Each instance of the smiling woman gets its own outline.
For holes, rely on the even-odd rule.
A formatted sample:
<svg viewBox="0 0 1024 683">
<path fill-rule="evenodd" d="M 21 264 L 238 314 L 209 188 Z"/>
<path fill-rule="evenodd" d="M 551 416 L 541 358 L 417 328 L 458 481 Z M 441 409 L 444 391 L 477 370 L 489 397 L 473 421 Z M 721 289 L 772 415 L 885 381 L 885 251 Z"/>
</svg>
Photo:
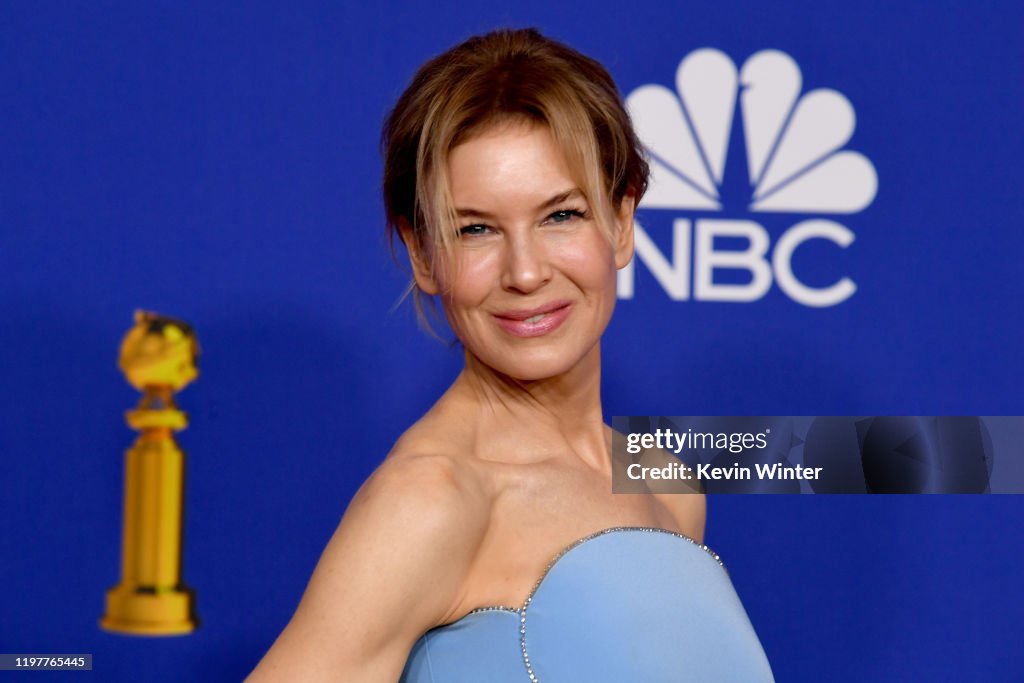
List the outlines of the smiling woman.
<svg viewBox="0 0 1024 683">
<path fill-rule="evenodd" d="M 433 274 L 422 259 L 417 259 L 416 280 L 419 289 L 430 294 L 443 294 L 443 307 L 449 323 L 471 358 L 504 375 L 523 380 L 536 380 L 564 375 L 572 370 L 590 375 L 599 371 L 599 338 L 609 321 L 615 304 L 615 271 L 628 263 L 632 253 L 632 197 L 625 197 L 616 219 L 615 242 L 610 242 L 597 226 L 585 197 L 577 185 L 547 126 L 524 119 L 513 119 L 492 125 L 458 145 L 449 156 L 449 174 L 452 196 L 458 218 L 460 239 L 450 269 Z"/>
<path fill-rule="evenodd" d="M 633 257 L 633 210 L 646 189 L 648 171 L 613 80 L 597 62 L 532 30 L 496 32 L 471 39 L 423 65 L 385 123 L 385 195 L 389 224 L 408 250 L 418 306 L 425 296 L 436 297 L 464 351 L 465 367 L 426 415 L 408 429 L 353 499 L 314 573 L 295 615 L 249 680 L 433 682 L 772 680 L 769 663 L 718 556 L 703 545 L 704 500 L 701 495 L 612 495 L 611 430 L 603 421 L 600 393 L 600 341 L 616 303 L 616 272 Z"/>
</svg>

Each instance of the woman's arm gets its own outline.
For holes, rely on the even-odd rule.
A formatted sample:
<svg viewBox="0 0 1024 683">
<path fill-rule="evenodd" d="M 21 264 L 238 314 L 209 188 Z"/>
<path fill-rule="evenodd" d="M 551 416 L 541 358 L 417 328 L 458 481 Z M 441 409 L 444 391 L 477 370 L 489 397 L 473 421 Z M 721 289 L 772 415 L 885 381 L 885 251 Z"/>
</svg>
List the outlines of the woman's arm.
<svg viewBox="0 0 1024 683">
<path fill-rule="evenodd" d="M 445 621 L 457 608 L 460 590 L 486 528 L 489 505 L 480 487 L 465 473 L 460 474 L 448 457 L 402 455 L 388 458 L 360 488 L 321 557 L 293 618 L 246 681 L 346 681 L 354 683 L 395 683 L 402 672 L 411 647 L 423 632 Z"/>
</svg>

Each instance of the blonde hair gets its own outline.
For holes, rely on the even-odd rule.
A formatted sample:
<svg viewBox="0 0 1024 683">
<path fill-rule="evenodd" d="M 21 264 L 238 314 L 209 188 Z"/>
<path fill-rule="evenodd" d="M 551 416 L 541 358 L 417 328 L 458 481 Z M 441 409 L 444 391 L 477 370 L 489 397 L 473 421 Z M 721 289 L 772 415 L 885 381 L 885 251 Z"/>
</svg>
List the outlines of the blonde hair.
<svg viewBox="0 0 1024 683">
<path fill-rule="evenodd" d="M 414 243 L 404 245 L 430 268 L 431 277 L 452 263 L 458 227 L 448 177 L 448 155 L 454 147 L 493 125 L 520 119 L 547 126 L 565 158 L 570 172 L 594 213 L 599 228 L 609 241 L 616 233 L 614 213 L 628 192 L 638 203 L 647 188 L 649 169 L 613 79 L 600 63 L 531 29 L 500 30 L 471 38 L 422 65 L 385 120 L 381 141 L 384 160 L 383 190 L 389 238 L 392 246 L 402 220 L 410 226 Z M 413 293 L 420 319 L 430 328 L 423 311 L 424 294 L 413 280 L 408 291 Z"/>
</svg>

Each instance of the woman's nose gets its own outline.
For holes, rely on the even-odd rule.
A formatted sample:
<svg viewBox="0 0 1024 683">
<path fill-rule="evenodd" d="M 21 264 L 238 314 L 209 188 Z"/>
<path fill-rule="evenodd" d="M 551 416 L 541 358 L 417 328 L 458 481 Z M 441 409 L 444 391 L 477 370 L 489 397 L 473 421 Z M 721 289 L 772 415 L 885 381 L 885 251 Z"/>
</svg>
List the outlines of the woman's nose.
<svg viewBox="0 0 1024 683">
<path fill-rule="evenodd" d="M 529 294 L 538 289 L 550 280 L 552 271 L 544 243 L 531 231 L 525 231 L 508 238 L 502 281 L 503 288 Z"/>
</svg>

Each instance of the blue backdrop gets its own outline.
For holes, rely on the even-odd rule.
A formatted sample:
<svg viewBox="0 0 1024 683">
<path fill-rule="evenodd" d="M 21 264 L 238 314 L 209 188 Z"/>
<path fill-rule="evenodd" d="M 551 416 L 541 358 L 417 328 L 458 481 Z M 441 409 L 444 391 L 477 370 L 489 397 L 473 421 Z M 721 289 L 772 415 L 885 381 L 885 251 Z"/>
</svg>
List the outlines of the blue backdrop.
<svg viewBox="0 0 1024 683">
<path fill-rule="evenodd" d="M 867 160 L 878 187 L 863 206 L 761 211 L 749 207 L 745 129 L 732 118 L 717 209 L 700 209 L 677 198 L 638 214 L 652 245 L 635 266 L 632 298 L 621 300 L 605 343 L 604 399 L 607 415 L 1022 414 L 1022 156 L 1024 11 L 1019 3 L 762 2 L 522 2 L 501 9 L 442 3 L 138 4 L 5 3 L 0 16 L 0 352 L 3 363 L 0 501 L 0 652 L 93 652 L 96 680 L 239 680 L 253 667 L 285 624 L 350 497 L 404 429 L 427 409 L 460 368 L 461 356 L 417 331 L 410 306 L 391 311 L 408 275 L 390 259 L 383 235 L 378 139 L 381 120 L 421 62 L 466 37 L 495 27 L 533 25 L 606 63 L 625 95 L 652 84 L 675 92 L 677 65 L 694 50 L 710 47 L 740 67 L 760 50 L 779 50 L 799 66 L 802 94 L 825 88 L 841 93 L 855 113 L 855 131 L 837 146 Z M 723 556 L 780 681 L 1021 680 L 1024 560 L 1019 530 L 1024 501 L 1018 496 L 735 496 L 709 499 L 708 543 Z M 117 346 L 139 307 L 182 318 L 195 325 L 203 351 L 199 379 L 178 396 L 192 423 L 178 440 L 189 454 L 184 575 L 197 592 L 201 629 L 186 638 L 129 638 L 99 631 L 104 591 L 118 581 L 123 453 L 134 437 L 122 417 L 138 398 L 116 369 Z M 858 290 L 834 306 L 806 307 L 777 284 L 746 303 L 673 296 L 652 270 L 655 249 L 671 262 L 675 221 L 747 220 L 775 246 L 793 225 L 818 218 L 836 222 L 856 237 L 846 248 L 818 238 L 796 249 L 791 269 L 807 286 L 824 287 L 849 276 Z M 743 285 L 750 275 L 722 269 L 715 281 Z M 725 238 L 715 248 L 744 250 L 743 239 Z M 675 283 L 691 282 L 676 259 Z"/>
</svg>

